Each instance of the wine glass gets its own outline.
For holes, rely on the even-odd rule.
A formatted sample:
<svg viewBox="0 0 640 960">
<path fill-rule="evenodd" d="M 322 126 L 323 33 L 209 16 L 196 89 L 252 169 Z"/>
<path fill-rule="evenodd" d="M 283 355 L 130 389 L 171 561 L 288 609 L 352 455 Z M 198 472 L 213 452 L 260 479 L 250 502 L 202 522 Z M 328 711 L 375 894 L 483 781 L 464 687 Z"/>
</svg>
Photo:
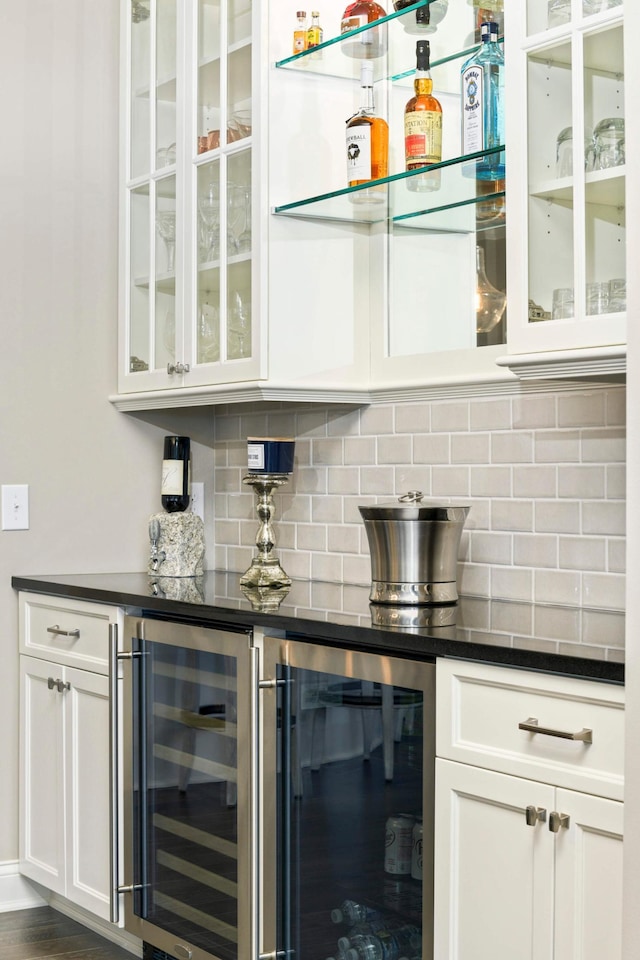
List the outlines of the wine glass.
<svg viewBox="0 0 640 960">
<path fill-rule="evenodd" d="M 243 188 L 236 184 L 229 182 L 227 188 L 227 250 L 228 254 L 232 255 L 239 252 L 239 245 L 236 235 L 238 228 L 241 224 L 244 211 L 244 201 Z"/>
<path fill-rule="evenodd" d="M 251 221 L 251 190 L 249 185 L 245 185 L 242 189 L 243 199 L 243 208 L 244 224 L 243 229 L 237 239 L 238 252 L 250 252 L 252 244 Z"/>
<path fill-rule="evenodd" d="M 214 260 L 219 254 L 219 222 L 220 218 L 219 193 L 217 185 L 210 183 L 208 193 L 199 199 L 198 205 L 201 227 L 201 258 L 205 261 Z"/>
<path fill-rule="evenodd" d="M 200 306 L 198 318 L 198 329 L 197 333 L 198 345 L 198 361 L 203 364 L 220 360 L 219 325 L 219 312 L 217 307 L 205 300 Z"/>
<path fill-rule="evenodd" d="M 176 215 L 174 211 L 161 211 L 157 213 L 156 226 L 159 234 L 165 243 L 167 258 L 167 272 L 170 273 L 174 272 L 175 258 L 176 227 Z"/>
<path fill-rule="evenodd" d="M 232 293 L 230 316 L 228 328 L 228 353 L 229 359 L 240 359 L 250 356 L 251 342 L 251 313 L 249 297 L 237 290 Z"/>
</svg>

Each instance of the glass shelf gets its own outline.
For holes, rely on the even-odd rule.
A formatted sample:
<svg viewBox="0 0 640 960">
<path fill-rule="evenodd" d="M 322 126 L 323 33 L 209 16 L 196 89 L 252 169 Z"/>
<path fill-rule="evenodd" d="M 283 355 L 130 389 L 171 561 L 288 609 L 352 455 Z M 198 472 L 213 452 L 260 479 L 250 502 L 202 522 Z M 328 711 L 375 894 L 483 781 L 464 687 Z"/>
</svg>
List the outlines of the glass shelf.
<svg viewBox="0 0 640 960">
<path fill-rule="evenodd" d="M 389 220 L 420 229 L 441 229 L 453 232 L 471 232 L 477 230 L 474 205 L 504 198 L 504 181 L 495 181 L 496 188 L 490 192 L 478 192 L 478 183 L 486 183 L 464 173 L 476 160 L 503 152 L 504 146 L 435 164 L 417 171 L 401 173 L 355 187 L 346 188 L 274 207 L 273 214 L 320 220 L 327 220 L 371 224 Z M 440 176 L 440 189 L 426 192 L 415 191 L 415 186 L 427 173 Z"/>
<path fill-rule="evenodd" d="M 413 77 L 415 58 L 415 44 L 418 39 L 428 39 L 431 44 L 431 66 L 432 70 L 450 61 L 469 56 L 479 45 L 474 36 L 474 8 L 470 5 L 461 8 L 464 19 L 461 26 L 460 11 L 450 6 L 444 19 L 428 31 L 418 32 L 410 29 L 417 9 L 428 5 L 436 0 L 420 0 L 411 6 L 392 13 L 355 30 L 333 37 L 313 49 L 276 61 L 275 67 L 352 80 L 359 79 L 362 59 L 346 54 L 347 47 L 353 44 L 354 38 L 385 25 L 388 32 L 388 51 L 383 55 L 373 59 L 375 81 L 386 79 L 397 81 Z M 411 64 L 411 69 L 407 70 L 407 64 Z"/>
</svg>

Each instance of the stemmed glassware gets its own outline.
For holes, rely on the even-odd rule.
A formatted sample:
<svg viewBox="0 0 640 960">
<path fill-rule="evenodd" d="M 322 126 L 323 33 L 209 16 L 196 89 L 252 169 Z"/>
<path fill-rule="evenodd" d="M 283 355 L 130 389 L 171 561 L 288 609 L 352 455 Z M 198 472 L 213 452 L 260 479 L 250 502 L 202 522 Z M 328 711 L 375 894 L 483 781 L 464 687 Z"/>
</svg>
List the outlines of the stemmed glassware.
<svg viewBox="0 0 640 960">
<path fill-rule="evenodd" d="M 198 202 L 201 229 L 200 234 L 201 241 L 200 246 L 202 260 L 206 262 L 215 259 L 219 254 L 219 227 L 220 215 L 219 192 L 217 185 L 213 183 L 209 185 L 208 193 L 200 198 Z"/>
<path fill-rule="evenodd" d="M 230 316 L 228 328 L 228 353 L 229 359 L 240 359 L 250 356 L 251 348 L 251 318 L 250 301 L 247 295 L 243 296 L 237 289 L 230 298 Z"/>
<path fill-rule="evenodd" d="M 227 249 L 229 256 L 239 252 L 239 245 L 236 235 L 239 227 L 242 221 L 244 210 L 244 203 L 243 188 L 235 183 L 229 182 L 227 186 Z"/>
<path fill-rule="evenodd" d="M 238 252 L 246 253 L 251 251 L 252 242 L 251 223 L 251 190 L 249 185 L 246 185 L 241 188 L 243 196 L 243 208 L 244 224 L 243 229 L 237 239 Z"/>
<path fill-rule="evenodd" d="M 176 219 L 175 211 L 158 211 L 156 219 L 156 226 L 159 234 L 165 244 L 167 259 L 167 273 L 173 273 L 175 268 Z"/>
</svg>

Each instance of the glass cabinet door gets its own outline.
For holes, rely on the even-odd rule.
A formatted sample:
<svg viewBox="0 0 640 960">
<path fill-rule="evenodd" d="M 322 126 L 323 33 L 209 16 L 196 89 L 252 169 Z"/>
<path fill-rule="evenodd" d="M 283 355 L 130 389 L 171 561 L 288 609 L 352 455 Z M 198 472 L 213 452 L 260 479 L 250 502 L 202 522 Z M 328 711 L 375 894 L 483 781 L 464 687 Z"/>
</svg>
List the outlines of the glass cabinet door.
<svg viewBox="0 0 640 960">
<path fill-rule="evenodd" d="M 185 330 L 187 349 L 195 365 L 191 382 L 198 377 L 212 379 L 211 364 L 215 364 L 215 380 L 225 380 L 248 377 L 255 367 L 238 374 L 238 362 L 255 360 L 252 302 L 253 271 L 252 205 L 252 6 L 250 0 L 199 0 L 197 18 L 198 54 L 195 133 L 190 147 L 197 209 L 194 213 L 194 309 Z M 209 368 L 198 375 L 198 367 L 204 365 Z"/>
<path fill-rule="evenodd" d="M 626 296 L 626 265 L 624 93 L 623 7 L 619 0 L 528 0 L 519 38 L 523 58 L 527 119 L 523 128 L 526 163 L 526 256 L 517 258 L 529 265 L 523 288 L 529 308 L 523 316 L 523 330 L 510 337 L 511 347 L 534 350 L 539 343 L 546 349 L 622 344 L 625 340 Z"/>
<path fill-rule="evenodd" d="M 430 957 L 432 948 L 433 714 L 433 666 L 316 647 L 269 640 L 276 647 L 273 668 L 269 650 L 265 672 L 275 671 L 278 696 L 265 692 L 265 730 L 264 787 L 267 798 L 275 775 L 276 805 L 275 826 L 264 824 L 265 949 L 306 960 L 324 960 L 328 957 L 371 958 Z"/>
<path fill-rule="evenodd" d="M 177 49 L 178 17 L 177 0 L 131 0 L 129 34 L 130 53 L 129 140 L 126 198 L 126 220 L 128 224 L 127 252 L 129 261 L 128 284 L 125 307 L 127 318 L 127 345 L 125 364 L 131 374 L 161 371 L 166 380 L 167 366 L 176 362 L 176 266 L 182 256 L 177 179 Z"/>
</svg>

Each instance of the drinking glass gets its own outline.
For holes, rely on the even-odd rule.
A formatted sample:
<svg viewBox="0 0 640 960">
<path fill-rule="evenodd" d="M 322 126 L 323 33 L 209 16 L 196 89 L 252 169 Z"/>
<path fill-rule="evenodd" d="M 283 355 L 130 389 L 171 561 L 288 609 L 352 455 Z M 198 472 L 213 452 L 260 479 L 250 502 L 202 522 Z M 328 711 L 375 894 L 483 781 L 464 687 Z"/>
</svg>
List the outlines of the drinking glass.
<svg viewBox="0 0 640 960">
<path fill-rule="evenodd" d="M 220 215 L 219 192 L 217 184 L 211 183 L 207 194 L 199 198 L 198 203 L 200 222 L 200 252 L 201 262 L 211 261 L 219 256 L 219 229 Z"/>
<path fill-rule="evenodd" d="M 547 17 L 548 27 L 551 28 L 569 22 L 571 18 L 571 0 L 549 0 L 548 5 L 548 19 Z"/>
<path fill-rule="evenodd" d="M 200 306 L 198 318 L 198 362 L 203 363 L 214 362 L 220 360 L 219 327 L 219 309 L 205 301 Z"/>
<path fill-rule="evenodd" d="M 573 172 L 573 140 L 572 127 L 566 127 L 560 131 L 557 138 L 556 147 L 556 174 L 558 178 L 571 176 Z"/>
<path fill-rule="evenodd" d="M 609 312 L 613 313 L 626 311 L 626 278 L 616 278 L 609 281 Z"/>
<path fill-rule="evenodd" d="M 593 282 L 586 285 L 586 314 L 590 316 L 604 314 L 609 312 L 609 281 L 601 281 L 599 282 Z"/>
<path fill-rule="evenodd" d="M 602 119 L 594 128 L 595 156 L 595 169 L 606 169 L 625 164 L 625 127 L 624 118 L 620 117 Z"/>
<path fill-rule="evenodd" d="M 239 252 L 239 245 L 236 235 L 241 224 L 244 212 L 244 191 L 242 187 L 234 183 L 229 182 L 227 186 L 227 251 L 230 256 Z"/>
<path fill-rule="evenodd" d="M 573 288 L 558 288 L 553 291 L 552 310 L 552 320 L 573 318 L 574 314 L 574 293 Z"/>
<path fill-rule="evenodd" d="M 243 200 L 243 212 L 244 222 L 243 229 L 237 239 L 238 249 L 239 252 L 250 252 L 252 244 L 251 219 L 251 187 L 247 185 L 242 188 Z"/>
<path fill-rule="evenodd" d="M 228 353 L 229 359 L 240 359 L 250 356 L 251 344 L 251 313 L 249 297 L 237 290 L 232 293 L 231 299 L 230 316 L 228 327 Z"/>
<path fill-rule="evenodd" d="M 176 226 L 176 215 L 174 211 L 161 211 L 157 213 L 156 226 L 159 234 L 165 243 L 167 258 L 167 272 L 171 274 L 174 270 L 175 256 Z"/>
</svg>

